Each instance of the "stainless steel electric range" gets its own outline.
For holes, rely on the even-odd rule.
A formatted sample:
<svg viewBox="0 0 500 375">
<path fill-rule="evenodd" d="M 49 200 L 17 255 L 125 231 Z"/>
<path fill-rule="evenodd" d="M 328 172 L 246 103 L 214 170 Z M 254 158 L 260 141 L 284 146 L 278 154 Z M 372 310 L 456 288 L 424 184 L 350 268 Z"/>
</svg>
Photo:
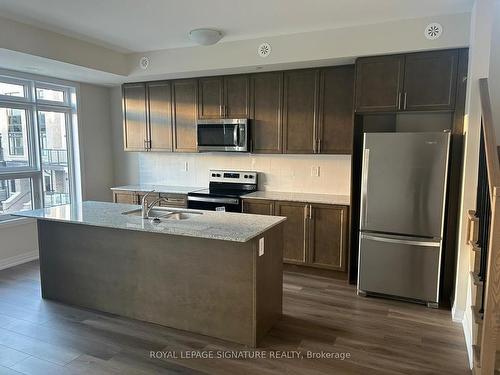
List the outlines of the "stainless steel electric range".
<svg viewBox="0 0 500 375">
<path fill-rule="evenodd" d="M 215 211 L 242 212 L 242 203 L 241 196 L 253 192 L 257 190 L 257 180 L 258 176 L 257 172 L 250 171 L 209 170 L 209 188 L 192 192 L 188 194 L 188 208 Z"/>
</svg>

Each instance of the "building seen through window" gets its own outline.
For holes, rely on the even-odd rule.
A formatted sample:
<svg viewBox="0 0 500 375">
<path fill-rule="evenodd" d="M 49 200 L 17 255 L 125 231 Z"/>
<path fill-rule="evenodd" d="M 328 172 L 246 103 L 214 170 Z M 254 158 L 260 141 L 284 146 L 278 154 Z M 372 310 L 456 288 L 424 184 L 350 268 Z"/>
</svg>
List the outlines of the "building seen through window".
<svg viewBox="0 0 500 375">
<path fill-rule="evenodd" d="M 68 134 L 71 128 L 72 116 L 75 112 L 76 104 L 69 101 L 76 98 L 75 89 L 71 87 L 53 85 L 49 83 L 26 80 L 0 76 L 0 222 L 7 213 L 40 207 L 48 207 L 70 203 L 72 192 L 71 140 Z M 16 178 L 6 177 L 16 171 Z"/>
</svg>

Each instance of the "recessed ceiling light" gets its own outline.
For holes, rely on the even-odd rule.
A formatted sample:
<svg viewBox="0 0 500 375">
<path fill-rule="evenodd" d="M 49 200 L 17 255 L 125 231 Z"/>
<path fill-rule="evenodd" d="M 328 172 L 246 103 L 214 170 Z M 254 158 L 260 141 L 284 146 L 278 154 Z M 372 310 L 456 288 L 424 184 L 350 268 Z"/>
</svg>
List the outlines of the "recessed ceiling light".
<svg viewBox="0 0 500 375">
<path fill-rule="evenodd" d="M 189 38 L 194 42 L 201 45 L 212 45 L 216 43 L 223 37 L 223 32 L 214 29 L 202 28 L 199 29 L 194 29 L 189 32 Z"/>
</svg>

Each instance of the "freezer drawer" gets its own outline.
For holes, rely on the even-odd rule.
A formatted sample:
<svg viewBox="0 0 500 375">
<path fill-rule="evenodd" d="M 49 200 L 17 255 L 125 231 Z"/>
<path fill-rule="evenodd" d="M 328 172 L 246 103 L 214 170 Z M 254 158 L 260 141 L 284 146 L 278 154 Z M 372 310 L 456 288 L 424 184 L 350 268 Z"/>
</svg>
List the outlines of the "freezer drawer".
<svg viewBox="0 0 500 375">
<path fill-rule="evenodd" d="M 371 292 L 431 302 L 438 302 L 439 294 L 439 284 L 440 262 L 441 242 L 434 242 L 423 239 L 420 240 L 394 236 L 383 236 L 361 233 L 360 238 L 360 251 L 358 281 L 358 290 L 365 292 Z"/>
</svg>

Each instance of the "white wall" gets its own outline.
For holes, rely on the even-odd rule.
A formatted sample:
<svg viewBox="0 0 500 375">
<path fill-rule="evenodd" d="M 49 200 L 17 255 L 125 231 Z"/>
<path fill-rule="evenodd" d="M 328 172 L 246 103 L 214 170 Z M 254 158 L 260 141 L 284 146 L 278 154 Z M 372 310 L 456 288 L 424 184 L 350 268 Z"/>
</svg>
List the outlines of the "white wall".
<svg viewBox="0 0 500 375">
<path fill-rule="evenodd" d="M 0 226 L 0 269 L 11 267 L 38 258 L 38 251 L 37 230 L 36 221 L 32 220 L 21 220 L 16 222 L 2 223 Z"/>
<path fill-rule="evenodd" d="M 262 172 L 259 184 L 259 189 L 264 190 L 337 194 L 344 195 L 350 195 L 350 156 L 338 155 L 264 155 L 211 153 L 189 154 L 184 153 L 178 154 L 147 152 L 123 152 L 123 135 L 121 105 L 121 92 L 119 88 L 113 88 L 111 93 L 112 125 L 113 129 L 115 185 L 135 183 L 153 183 L 199 187 L 208 187 L 208 169 L 223 169 L 254 170 Z M 320 166 L 320 177 L 311 177 L 311 170 L 313 166 Z M 184 170 L 187 162 L 187 171 Z"/>
<path fill-rule="evenodd" d="M 231 73 L 252 72 L 258 66 L 265 70 L 351 62 L 359 56 L 437 49 L 463 47 L 469 43 L 469 13 L 444 15 L 392 21 L 317 31 L 225 42 L 210 46 L 201 46 L 126 54 L 80 40 L 0 17 L 0 66 L 11 69 L 30 71 L 34 67 L 41 74 L 72 80 L 111 84 L 133 81 Z M 430 41 L 424 37 L 424 27 L 431 22 L 440 22 L 444 28 L 444 33 L 438 40 Z M 272 54 L 264 59 L 256 55 L 257 48 L 264 40 L 272 44 Z M 145 55 L 151 58 L 150 68 L 141 70 L 138 65 L 140 57 Z"/>
<path fill-rule="evenodd" d="M 494 16 L 492 33 L 491 38 L 491 50 L 489 70 L 489 86 L 492 105 L 493 119 L 496 130 L 496 138 L 497 142 L 500 142 L 500 0 L 495 0 L 494 10 L 493 12 Z"/>
<path fill-rule="evenodd" d="M 309 32 L 221 43 L 208 47 L 196 47 L 169 49 L 128 55 L 129 69 L 128 81 L 184 76 L 219 74 L 224 73 L 249 71 L 248 67 L 258 67 L 277 69 L 284 67 L 304 67 L 314 65 L 327 65 L 336 60 L 353 59 L 360 56 L 449 48 L 463 47 L 468 46 L 470 17 L 469 13 L 447 15 L 410 19 Z M 424 35 L 425 26 L 432 22 L 440 22 L 443 26 L 443 34 L 439 39 L 432 41 L 426 39 Z M 272 46 L 272 54 L 264 59 L 256 55 L 257 47 L 263 42 L 269 42 Z M 150 67 L 144 71 L 137 65 L 141 56 L 148 56 L 151 60 Z"/>
<path fill-rule="evenodd" d="M 79 140 L 81 155 L 83 157 L 82 166 L 82 190 L 83 200 L 88 200 L 111 201 L 112 196 L 109 189 L 113 184 L 113 156 L 111 122 L 111 109 L 110 92 L 109 88 L 86 84 L 80 84 L 79 117 Z"/>
</svg>

